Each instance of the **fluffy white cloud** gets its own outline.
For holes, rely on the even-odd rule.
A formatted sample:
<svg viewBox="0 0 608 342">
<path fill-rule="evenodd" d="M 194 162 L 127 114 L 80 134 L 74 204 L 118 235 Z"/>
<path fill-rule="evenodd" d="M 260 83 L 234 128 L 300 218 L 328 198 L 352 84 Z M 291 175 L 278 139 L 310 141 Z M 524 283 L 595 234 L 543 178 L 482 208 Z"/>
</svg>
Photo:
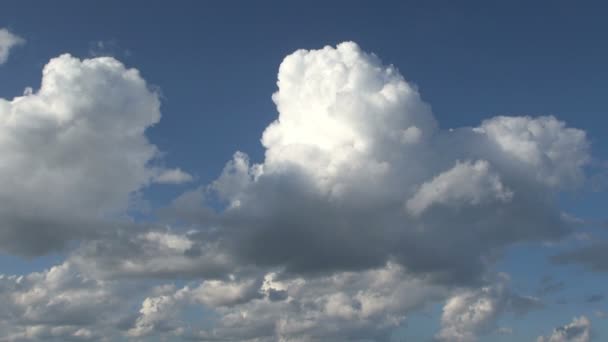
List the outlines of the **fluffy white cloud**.
<svg viewBox="0 0 608 342">
<path fill-rule="evenodd" d="M 280 66 L 278 78 L 278 91 L 272 96 L 280 115 L 264 132 L 262 142 L 266 149 L 266 159 L 263 167 L 265 173 L 277 173 L 290 165 L 296 165 L 322 192 L 337 197 L 344 195 L 353 181 L 363 181 L 388 175 L 392 164 L 398 161 L 411 147 L 420 144 L 431 136 L 437 127 L 428 105 L 422 101 L 416 89 L 406 82 L 394 67 L 384 67 L 377 57 L 365 53 L 353 42 L 339 44 L 337 48 L 327 47 L 321 50 L 300 50 L 286 57 Z"/>
<path fill-rule="evenodd" d="M 585 132 L 580 130 L 566 127 L 565 123 L 550 117 L 533 118 L 529 117 L 510 117 L 500 116 L 483 122 L 476 131 L 481 132 L 488 136 L 490 140 L 497 144 L 504 153 L 521 163 L 521 165 L 513 164 L 513 168 L 522 168 L 521 172 L 531 173 L 536 177 L 536 181 L 555 187 L 566 187 L 577 185 L 583 178 L 582 166 L 590 160 L 587 153 L 588 145 Z"/>
<path fill-rule="evenodd" d="M 551 335 L 538 337 L 537 342 L 589 342 L 591 338 L 591 322 L 585 315 L 577 318 L 575 317 L 572 322 L 563 326 L 556 328 Z"/>
<path fill-rule="evenodd" d="M 537 298 L 520 296 L 511 292 L 508 287 L 508 279 L 505 275 L 501 275 L 496 283 L 476 290 L 469 290 L 459 293 L 448 299 L 443 309 L 441 320 L 441 330 L 436 336 L 437 340 L 455 342 L 470 342 L 477 341 L 478 336 L 495 330 L 501 333 L 505 333 L 504 329 L 496 327 L 496 318 L 505 312 L 524 313 L 532 309 L 541 307 L 541 302 Z"/>
<path fill-rule="evenodd" d="M 66 54 L 53 59 L 44 67 L 42 81 L 38 91 L 27 89 L 24 95 L 8 100 L 0 98 L 0 181 L 3 185 L 0 191 L 0 249 L 18 254 L 39 254 L 61 246 L 68 240 L 103 232 L 103 220 L 122 215 L 134 199 L 137 192 L 165 170 L 149 165 L 158 155 L 158 149 L 149 142 L 144 134 L 145 130 L 159 121 L 160 117 L 158 94 L 150 89 L 137 70 L 127 68 L 115 59 L 107 57 L 81 60 Z"/>
<path fill-rule="evenodd" d="M 0 28 L 0 65 L 4 64 L 8 59 L 11 51 L 14 47 L 25 43 L 24 39 L 12 33 L 4 28 Z"/>
</svg>

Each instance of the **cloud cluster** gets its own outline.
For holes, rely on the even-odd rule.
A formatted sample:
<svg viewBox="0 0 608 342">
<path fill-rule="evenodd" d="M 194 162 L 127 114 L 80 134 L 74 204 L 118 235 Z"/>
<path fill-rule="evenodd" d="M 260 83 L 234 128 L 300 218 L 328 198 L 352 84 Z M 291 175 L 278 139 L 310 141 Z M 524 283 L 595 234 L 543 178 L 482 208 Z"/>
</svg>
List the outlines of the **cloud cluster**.
<svg viewBox="0 0 608 342">
<path fill-rule="evenodd" d="M 143 302 L 135 326 L 128 332 L 132 336 L 144 336 L 163 333 L 171 335 L 204 340 L 304 341 L 356 341 L 363 340 L 388 341 L 394 328 L 404 321 L 408 313 L 423 306 L 431 300 L 440 298 L 446 290 L 407 275 L 401 267 L 395 264 L 389 264 L 381 268 L 363 272 L 343 272 L 328 276 L 309 279 L 303 278 L 279 279 L 277 273 L 268 273 L 257 279 L 232 279 L 224 281 L 206 281 L 197 287 L 185 287 L 172 293 L 146 298 Z M 205 329 L 179 324 L 174 318 L 179 307 L 190 303 L 198 303 L 214 309 L 216 314 L 212 327 Z"/>
<path fill-rule="evenodd" d="M 518 295 L 510 290 L 505 276 L 494 276 L 492 266 L 505 248 L 517 242 L 559 239 L 571 231 L 571 223 L 555 203 L 560 192 L 580 185 L 589 156 L 586 134 L 552 117 L 494 117 L 475 127 L 442 129 L 416 89 L 401 76 L 395 67 L 383 65 L 379 58 L 349 42 L 317 50 L 300 50 L 286 57 L 279 68 L 277 92 L 272 96 L 280 116 L 261 135 L 266 157 L 257 164 L 238 151 L 213 183 L 185 192 L 160 214 L 174 226 L 168 229 L 157 222 L 135 222 L 126 215 L 143 188 L 152 183 L 177 184 L 194 180 L 185 171 L 154 166 L 159 150 L 145 138 L 146 129 L 160 121 L 160 99 L 135 69 L 129 69 L 111 57 L 80 60 L 67 54 L 53 59 L 45 66 L 40 88 L 10 100 L 0 99 L 0 251 L 35 256 L 61 247 L 71 240 L 78 241 L 64 263 L 49 270 L 22 277 L 6 276 L 0 278 L 4 340 L 93 339 L 103 336 L 142 338 L 161 336 L 174 339 L 260 341 L 389 341 L 394 328 L 403 323 L 411 312 L 447 298 L 437 339 L 449 341 L 473 341 L 477 336 L 496 329 L 495 320 L 503 313 L 524 313 L 541 305 L 537 299 Z M 200 310 L 205 323 L 193 322 L 188 310 Z"/>
<path fill-rule="evenodd" d="M 16 46 L 24 44 L 25 40 L 4 28 L 0 28 L 0 65 L 6 63 L 9 57 L 11 50 Z"/>
</svg>

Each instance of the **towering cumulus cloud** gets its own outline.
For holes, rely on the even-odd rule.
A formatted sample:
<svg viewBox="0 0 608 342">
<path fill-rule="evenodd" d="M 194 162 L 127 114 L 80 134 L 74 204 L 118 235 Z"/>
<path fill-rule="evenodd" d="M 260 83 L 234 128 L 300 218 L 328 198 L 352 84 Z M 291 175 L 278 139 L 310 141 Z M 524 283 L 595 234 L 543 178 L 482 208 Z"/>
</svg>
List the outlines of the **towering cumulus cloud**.
<svg viewBox="0 0 608 342">
<path fill-rule="evenodd" d="M 285 58 L 279 69 L 277 92 L 272 96 L 280 115 L 264 132 L 262 142 L 266 149 L 265 162 L 253 165 L 244 153 L 238 152 L 209 189 L 228 205 L 218 215 L 229 248 L 245 262 L 282 267 L 288 272 L 303 274 L 380 267 L 390 260 L 399 263 L 411 272 L 430 275 L 437 280 L 452 283 L 470 283 L 478 280 L 496 252 L 513 242 L 559 238 L 570 230 L 554 202 L 558 190 L 576 186 L 583 178 L 582 168 L 588 159 L 588 144 L 583 131 L 568 127 L 553 117 L 497 117 L 484 121 L 479 127 L 442 130 L 414 86 L 405 81 L 395 68 L 383 66 L 376 56 L 364 53 L 355 43 L 342 43 L 335 48 L 329 47 L 312 51 L 300 50 Z"/>
</svg>

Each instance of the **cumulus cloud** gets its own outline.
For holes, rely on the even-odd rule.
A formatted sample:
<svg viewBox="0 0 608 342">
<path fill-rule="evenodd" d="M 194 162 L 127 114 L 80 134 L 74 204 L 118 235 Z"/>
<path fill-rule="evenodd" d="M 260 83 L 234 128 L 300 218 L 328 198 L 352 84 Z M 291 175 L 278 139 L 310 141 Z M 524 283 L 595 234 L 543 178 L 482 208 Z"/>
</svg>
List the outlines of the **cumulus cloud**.
<svg viewBox="0 0 608 342">
<path fill-rule="evenodd" d="M 25 40 L 4 28 L 0 28 L 0 65 L 6 63 L 9 57 L 11 50 L 16 46 L 24 44 Z"/>
<path fill-rule="evenodd" d="M 447 300 L 441 318 L 441 330 L 436 334 L 436 339 L 440 341 L 463 342 L 477 341 L 479 335 L 495 331 L 502 334 L 513 331 L 496 327 L 496 321 L 499 316 L 507 312 L 522 314 L 534 309 L 538 309 L 542 307 L 540 300 L 536 298 L 517 295 L 508 288 L 508 277 L 501 275 L 496 283 L 473 290 L 468 290 L 458 293 Z"/>
<path fill-rule="evenodd" d="M 577 318 L 574 318 L 572 322 L 563 326 L 556 328 L 551 335 L 538 337 L 536 342 L 589 342 L 591 338 L 591 322 L 585 315 Z"/>
<path fill-rule="evenodd" d="M 158 94 L 150 89 L 137 70 L 127 68 L 115 59 L 107 57 L 81 60 L 66 54 L 53 59 L 44 67 L 41 85 L 37 91 L 28 88 L 24 94 L 9 100 L 0 98 L 0 181 L 3 185 L 0 196 L 3 205 L 0 211 L 0 250 L 21 254 L 41 254 L 60 247 L 68 240 L 102 232 L 107 220 L 122 215 L 136 197 L 136 193 L 160 174 L 161 179 L 172 178 L 175 182 L 175 175 L 149 165 L 158 156 L 158 149 L 146 139 L 145 130 L 159 121 L 160 117 Z"/>
<path fill-rule="evenodd" d="M 537 181 L 552 187 L 569 187 L 579 184 L 583 177 L 583 171 L 582 166 L 589 162 L 589 157 L 587 153 L 588 144 L 584 131 L 566 127 L 565 123 L 550 117 L 543 117 L 535 119 L 528 117 L 506 117 L 502 116 L 485 121 L 475 130 L 484 133 L 508 156 L 521 163 L 521 165 L 512 165 L 526 172 L 531 172 Z"/>
<path fill-rule="evenodd" d="M 289 273 L 299 274 L 370 269 L 395 261 L 414 273 L 429 275 L 438 281 L 469 284 L 479 280 L 495 256 L 506 246 L 521 241 L 558 239 L 568 233 L 572 226 L 555 204 L 558 191 L 576 186 L 584 179 L 583 167 L 589 158 L 585 133 L 551 117 L 497 117 L 485 120 L 479 127 L 442 130 L 416 88 L 405 80 L 394 67 L 383 65 L 375 55 L 365 53 L 353 42 L 316 50 L 300 50 L 286 57 L 279 68 L 278 91 L 272 95 L 280 115 L 264 132 L 261 139 L 266 151 L 263 163 L 253 163 L 244 152 L 237 152 L 217 180 L 199 193 L 199 199 L 176 202 L 173 209 L 191 222 L 197 220 L 200 228 L 219 227 L 222 243 L 240 262 L 282 268 Z M 199 205 L 198 214 L 192 203 L 213 203 Z M 216 199 L 225 204 L 219 211 Z"/>
<path fill-rule="evenodd" d="M 309 279 L 305 278 L 279 279 L 276 273 L 267 273 L 260 279 L 234 279 L 223 281 L 206 281 L 197 287 L 185 287 L 172 293 L 147 298 L 143 301 L 139 316 L 129 333 L 133 336 L 144 336 L 155 333 L 167 333 L 171 335 L 204 340 L 252 340 L 261 341 L 364 340 L 387 341 L 393 329 L 405 320 L 408 313 L 443 295 L 445 289 L 411 277 L 398 265 L 389 264 L 381 268 L 363 272 L 344 272 L 324 277 Z M 179 324 L 179 320 L 171 319 L 185 304 L 194 302 L 203 303 L 215 310 L 218 316 L 210 329 L 199 329 Z M 278 292 L 283 293 L 280 298 L 271 298 Z M 168 325 L 173 329 L 167 330 Z"/>
<path fill-rule="evenodd" d="M 136 339 L 154 335 L 171 339 L 262 341 L 386 341 L 411 312 L 446 298 L 438 339 L 466 342 L 495 329 L 497 317 L 505 313 L 522 314 L 541 305 L 538 299 L 514 294 L 503 275 L 488 282 L 494 272 L 491 267 L 504 249 L 517 242 L 559 239 L 571 231 L 572 223 L 556 204 L 560 191 L 576 187 L 584 178 L 583 167 L 589 158 L 586 134 L 552 117 L 494 117 L 477 126 L 442 130 L 415 86 L 407 82 L 395 67 L 383 65 L 377 56 L 363 52 L 354 42 L 316 50 L 299 50 L 286 57 L 279 68 L 277 92 L 272 95 L 279 117 L 263 131 L 264 161 L 257 163 L 242 152 L 236 152 L 215 181 L 184 193 L 160 213 L 173 227 L 121 220 L 144 186 L 154 183 L 183 183 L 193 179 L 184 170 L 154 167 L 159 150 L 145 138 L 146 129 L 160 120 L 159 99 L 135 69 L 129 69 L 111 57 L 80 60 L 66 54 L 50 61 L 44 70 L 41 88 L 10 100 L 0 99 L 0 183 L 8 185 L 0 190 L 0 249 L 14 253 L 39 254 L 61 246 L 68 240 L 83 238 L 61 266 L 31 277 L 38 279 L 22 286 L 18 276 L 5 281 L 7 304 L 3 320 L 10 339 L 91 338 L 123 334 Z M 191 306 L 203 310 L 206 324 L 191 324 L 184 316 Z M 99 320 L 91 322 L 89 305 L 100 305 Z M 56 288 L 49 281 L 58 271 L 66 281 Z M 120 284 L 137 283 L 137 296 L 121 288 Z"/>
</svg>

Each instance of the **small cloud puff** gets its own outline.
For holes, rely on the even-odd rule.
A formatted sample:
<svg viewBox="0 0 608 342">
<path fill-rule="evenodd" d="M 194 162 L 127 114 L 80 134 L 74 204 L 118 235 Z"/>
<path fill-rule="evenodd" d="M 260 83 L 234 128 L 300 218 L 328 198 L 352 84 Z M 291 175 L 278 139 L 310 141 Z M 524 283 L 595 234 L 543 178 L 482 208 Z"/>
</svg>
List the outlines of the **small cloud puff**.
<svg viewBox="0 0 608 342">
<path fill-rule="evenodd" d="M 174 169 L 165 170 L 153 179 L 155 183 L 166 184 L 181 184 L 190 182 L 194 179 L 193 176 L 185 172 L 178 168 Z"/>
<path fill-rule="evenodd" d="M 0 28 L 0 65 L 6 63 L 9 57 L 11 50 L 15 47 L 19 45 L 23 45 L 25 42 L 25 40 L 4 28 Z"/>
</svg>

